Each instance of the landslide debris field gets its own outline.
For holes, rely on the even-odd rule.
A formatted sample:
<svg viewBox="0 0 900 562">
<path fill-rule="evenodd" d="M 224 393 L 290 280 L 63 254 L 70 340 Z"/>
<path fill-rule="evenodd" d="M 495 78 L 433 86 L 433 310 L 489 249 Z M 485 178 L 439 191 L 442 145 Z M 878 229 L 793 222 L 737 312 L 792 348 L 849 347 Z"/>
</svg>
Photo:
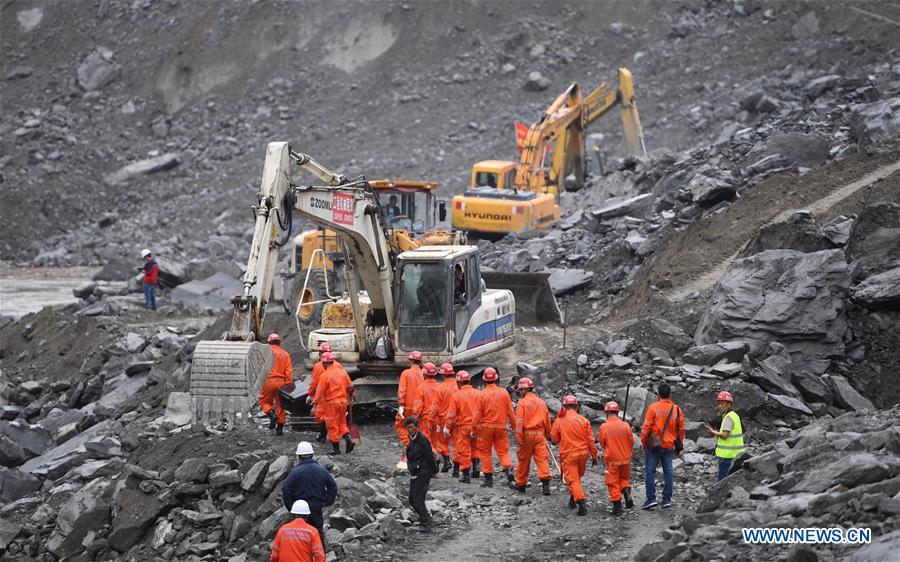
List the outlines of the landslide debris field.
<svg viewBox="0 0 900 562">
<path fill-rule="evenodd" d="M 900 545 L 900 115 L 900 7 L 886 2 L 770 2 L 750 0 L 673 2 L 211 2 L 84 0 L 0 2 L 0 259 L 7 276 L 54 272 L 59 267 L 100 267 L 93 280 L 74 288 L 78 302 L 0 321 L 0 560 L 267 560 L 272 536 L 286 518 L 279 494 L 297 442 L 315 436 L 297 429 L 278 439 L 255 420 L 229 432 L 191 424 L 188 391 L 193 347 L 228 326 L 228 297 L 240 290 L 265 144 L 283 139 L 343 174 L 437 180 L 446 199 L 463 189 L 476 160 L 516 158 L 513 121 L 531 122 L 572 81 L 591 89 L 624 66 L 632 71 L 649 155 L 624 158 L 620 121 L 614 113 L 590 126 L 605 155 L 582 191 L 562 194 L 563 219 L 545 230 L 479 242 L 483 263 L 500 271 L 548 271 L 561 280 L 558 295 L 567 326 L 517 327 L 517 345 L 491 357 L 505 383 L 530 375 L 554 414 L 564 393 L 574 393 L 597 430 L 606 400 L 625 401 L 636 429 L 659 381 L 669 381 L 688 421 L 684 453 L 675 462 L 674 508 L 609 517 L 602 467 L 587 469 L 588 517 L 574 517 L 558 477 L 546 498 L 534 477 L 526 493 L 461 484 L 444 473 L 433 481 L 428 504 L 437 522 L 432 535 L 413 533 L 406 475 L 394 468 L 401 450 L 389 415 L 376 411 L 362 421 L 362 445 L 349 456 L 315 445 L 319 461 L 337 477 L 340 494 L 325 526 L 330 560 L 891 560 Z M 714 442 L 701 425 L 720 423 L 712 397 L 729 389 L 746 430 L 750 455 L 731 476 L 715 484 Z M 873 545 L 744 545 L 742 527 L 870 527 Z M 159 312 L 145 312 L 135 272 L 141 247 L 152 247 L 162 267 Z M 283 334 L 298 376 L 308 373 L 294 321 L 272 305 L 265 328 Z M 636 504 L 644 501 L 642 452 L 637 449 L 632 469 Z"/>
</svg>

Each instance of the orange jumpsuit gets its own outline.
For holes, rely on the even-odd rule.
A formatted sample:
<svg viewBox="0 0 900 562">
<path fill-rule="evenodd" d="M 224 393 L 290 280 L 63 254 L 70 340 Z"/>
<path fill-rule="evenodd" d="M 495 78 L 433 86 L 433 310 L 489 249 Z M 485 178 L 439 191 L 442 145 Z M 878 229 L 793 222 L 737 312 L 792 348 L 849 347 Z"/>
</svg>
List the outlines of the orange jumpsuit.
<svg viewBox="0 0 900 562">
<path fill-rule="evenodd" d="M 446 417 L 446 425 L 452 433 L 454 458 L 454 462 L 458 462 L 462 471 L 468 470 L 472 465 L 473 456 L 477 457 L 479 453 L 478 447 L 474 447 L 475 443 L 473 423 L 476 404 L 479 394 L 478 390 L 469 385 L 463 385 L 451 398 Z"/>
<path fill-rule="evenodd" d="M 512 467 L 507 431 L 507 420 L 514 429 L 516 422 L 511 399 L 507 390 L 489 382 L 479 394 L 474 417 L 478 439 L 477 447 L 481 455 L 482 469 L 485 475 L 493 473 L 492 452 L 495 448 L 503 470 Z"/>
<path fill-rule="evenodd" d="M 352 383 L 347 373 L 342 367 L 332 364 L 320 376 L 320 380 L 317 388 L 315 402 L 325 408 L 325 419 L 329 442 L 335 444 L 339 443 L 341 438 L 349 432 L 346 419 L 348 402 Z"/>
<path fill-rule="evenodd" d="M 420 429 L 428 439 L 432 445 L 432 449 L 436 450 L 437 445 L 436 440 L 437 427 L 435 403 L 439 400 L 439 393 L 440 387 L 434 377 L 425 377 L 424 382 L 418 387 L 421 406 L 421 420 Z"/>
<path fill-rule="evenodd" d="M 434 416 L 437 426 L 437 430 L 435 434 L 436 442 L 436 446 L 439 454 L 443 456 L 449 456 L 451 452 L 450 447 L 451 438 L 447 438 L 444 434 L 442 430 L 447 424 L 447 417 L 453 395 L 459 390 L 455 378 L 447 377 L 439 386 L 438 396 L 432 406 Z M 454 457 L 453 462 L 458 462 Z"/>
<path fill-rule="evenodd" d="M 577 502 L 586 499 L 581 483 L 581 479 L 585 474 L 588 457 L 595 461 L 598 459 L 598 452 L 589 420 L 575 411 L 563 409 L 558 415 L 551 428 L 551 437 L 554 442 L 559 444 L 563 478 L 573 499 Z"/>
<path fill-rule="evenodd" d="M 604 459 L 606 466 L 606 473 L 605 482 L 609 491 L 611 502 L 621 501 L 623 489 L 631 489 L 630 480 L 630 470 L 634 439 L 630 425 L 617 416 L 609 419 L 602 424 L 598 432 L 598 441 L 604 452 Z"/>
<path fill-rule="evenodd" d="M 423 381 L 423 376 L 421 366 L 414 364 L 401 373 L 398 389 L 398 405 L 404 407 L 404 414 L 401 418 L 398 411 L 395 422 L 395 430 L 405 447 L 409 445 L 409 436 L 404 423 L 405 417 L 414 416 L 419 417 L 421 405 L 418 388 Z"/>
<path fill-rule="evenodd" d="M 321 375 L 325 368 L 324 364 L 320 361 L 314 365 L 311 374 L 310 383 L 308 388 L 307 395 L 314 398 L 315 396 L 318 384 L 321 379 Z M 324 421 L 325 415 L 325 410 L 323 406 L 319 404 L 314 404 L 312 408 L 312 412 L 317 423 Z M 343 368 L 340 362 L 336 361 L 332 363 L 338 367 Z"/>
<path fill-rule="evenodd" d="M 516 483 L 520 486 L 525 486 L 528 481 L 532 456 L 535 462 L 539 479 L 548 481 L 551 477 L 549 466 L 549 451 L 547 440 L 551 435 L 551 427 L 548 407 L 544 401 L 533 392 L 528 392 L 517 402 L 515 433 L 517 445 L 517 458 Z"/>
<path fill-rule="evenodd" d="M 259 405 L 264 414 L 268 415 L 274 404 L 276 416 L 276 422 L 281 425 L 286 424 L 286 413 L 282 405 L 278 390 L 283 386 L 289 384 L 293 381 L 292 374 L 292 365 L 290 354 L 278 345 L 270 344 L 273 355 L 273 366 L 265 383 L 262 388 L 258 397 Z"/>
<path fill-rule="evenodd" d="M 270 562 L 325 562 L 325 555 L 321 539 L 317 529 L 300 518 L 296 519 L 282 526 L 277 532 L 272 547 Z"/>
</svg>

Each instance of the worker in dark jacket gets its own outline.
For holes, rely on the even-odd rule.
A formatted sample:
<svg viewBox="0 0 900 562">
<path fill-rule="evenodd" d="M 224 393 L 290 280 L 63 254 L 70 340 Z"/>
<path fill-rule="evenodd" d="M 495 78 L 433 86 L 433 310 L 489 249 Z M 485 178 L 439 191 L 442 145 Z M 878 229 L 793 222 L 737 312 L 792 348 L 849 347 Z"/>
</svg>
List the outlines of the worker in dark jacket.
<svg viewBox="0 0 900 562">
<path fill-rule="evenodd" d="M 323 507 L 332 505 L 335 501 L 337 494 L 337 485 L 331 474 L 313 459 L 314 452 L 311 443 L 303 441 L 299 443 L 296 452 L 299 461 L 296 467 L 292 469 L 283 483 L 282 496 L 284 506 L 290 510 L 296 500 L 304 500 L 309 504 L 310 512 L 307 522 L 317 528 L 324 544 L 325 540 L 324 527 Z"/>
<path fill-rule="evenodd" d="M 427 533 L 432 531 L 432 519 L 425 504 L 425 500 L 431 478 L 439 473 L 439 468 L 430 441 L 419 429 L 419 421 L 414 415 L 406 418 L 405 423 L 410 439 L 406 452 L 408 467 L 411 477 L 410 481 L 409 500 L 412 507 L 419 516 L 419 527 L 418 531 Z"/>
<path fill-rule="evenodd" d="M 145 303 L 144 308 L 150 310 L 157 310 L 155 291 L 158 286 L 158 281 L 159 267 L 152 255 L 149 249 L 143 249 L 141 254 L 144 264 L 138 269 L 144 274 L 143 281 L 143 290 L 145 298 Z"/>
</svg>

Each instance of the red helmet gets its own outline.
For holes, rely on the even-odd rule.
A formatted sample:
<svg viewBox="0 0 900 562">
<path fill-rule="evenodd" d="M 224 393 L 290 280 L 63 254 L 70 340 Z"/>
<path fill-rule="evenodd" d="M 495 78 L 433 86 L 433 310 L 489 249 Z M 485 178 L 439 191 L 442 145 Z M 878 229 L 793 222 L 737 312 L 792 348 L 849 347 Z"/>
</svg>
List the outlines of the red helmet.
<svg viewBox="0 0 900 562">
<path fill-rule="evenodd" d="M 456 375 L 457 382 L 458 381 L 463 382 L 467 382 L 471 380 L 471 376 L 468 372 L 464 370 L 460 370 Z"/>
<path fill-rule="evenodd" d="M 437 367 L 431 362 L 426 362 L 423 366 L 423 372 L 425 376 L 433 377 L 437 375 Z"/>
<path fill-rule="evenodd" d="M 319 344 L 319 348 L 318 348 L 320 352 L 330 352 L 331 350 L 330 344 L 327 342 L 322 342 Z"/>
<path fill-rule="evenodd" d="M 442 376 L 453 376 L 455 372 L 453 366 L 449 363 L 444 362 L 440 367 L 439 372 Z"/>
<path fill-rule="evenodd" d="M 408 359 L 411 361 L 417 361 L 421 362 L 423 358 L 422 353 L 418 351 L 414 351 L 409 354 Z"/>
<path fill-rule="evenodd" d="M 498 374 L 495 368 L 489 367 L 484 370 L 483 375 L 483 380 L 487 382 L 492 382 L 498 380 Z"/>
<path fill-rule="evenodd" d="M 727 391 L 722 391 L 718 393 L 716 400 L 719 401 L 725 401 L 733 403 L 733 398 L 731 394 Z"/>
<path fill-rule="evenodd" d="M 519 390 L 531 389 L 532 391 L 534 388 L 534 383 L 530 378 L 526 377 L 519 378 L 516 388 Z"/>
<path fill-rule="evenodd" d="M 267 339 L 267 343 L 279 343 L 283 340 L 282 339 L 278 334 L 273 332 L 269 334 Z"/>
<path fill-rule="evenodd" d="M 619 406 L 615 401 L 611 401 L 606 403 L 604 410 L 606 412 L 619 412 L 620 410 Z"/>
<path fill-rule="evenodd" d="M 332 352 L 328 351 L 321 353 L 320 358 L 321 362 L 326 363 L 333 363 L 334 361 L 334 356 Z"/>
<path fill-rule="evenodd" d="M 563 401 L 563 405 L 565 406 L 572 405 L 577 406 L 578 404 L 577 398 L 573 395 L 568 395 L 564 397 Z"/>
</svg>

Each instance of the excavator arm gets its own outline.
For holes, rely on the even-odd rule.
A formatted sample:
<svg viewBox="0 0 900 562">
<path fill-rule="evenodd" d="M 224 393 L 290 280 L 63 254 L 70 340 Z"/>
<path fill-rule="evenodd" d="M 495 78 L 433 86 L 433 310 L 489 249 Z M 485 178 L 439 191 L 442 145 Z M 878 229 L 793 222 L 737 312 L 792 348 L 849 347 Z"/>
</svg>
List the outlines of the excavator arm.
<svg viewBox="0 0 900 562">
<path fill-rule="evenodd" d="M 629 153 L 636 156 L 646 156 L 646 151 L 640 119 L 634 92 L 633 78 L 631 72 L 627 69 L 621 67 L 618 71 L 618 87 L 613 90 L 610 82 L 603 83 L 595 90 L 585 97 L 583 102 L 582 123 L 584 128 L 617 105 L 620 105 L 622 121 Z"/>
</svg>

